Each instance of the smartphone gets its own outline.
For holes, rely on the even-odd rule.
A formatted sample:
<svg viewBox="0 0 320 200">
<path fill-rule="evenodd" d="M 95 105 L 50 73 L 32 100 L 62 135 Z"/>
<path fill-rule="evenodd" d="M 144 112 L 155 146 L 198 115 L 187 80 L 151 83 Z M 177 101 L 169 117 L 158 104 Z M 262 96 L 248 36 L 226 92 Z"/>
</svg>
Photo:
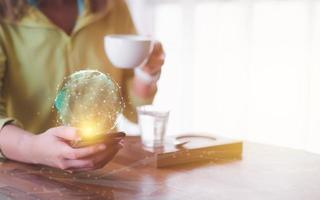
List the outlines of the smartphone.
<svg viewBox="0 0 320 200">
<path fill-rule="evenodd" d="M 118 141 L 119 141 L 127 135 L 123 132 L 116 132 L 114 133 L 102 134 L 94 138 L 86 140 L 82 140 L 76 141 L 71 142 L 71 146 L 74 148 L 79 148 L 96 144 L 100 143 L 104 143 L 106 144 L 110 143 L 114 143 Z"/>
</svg>

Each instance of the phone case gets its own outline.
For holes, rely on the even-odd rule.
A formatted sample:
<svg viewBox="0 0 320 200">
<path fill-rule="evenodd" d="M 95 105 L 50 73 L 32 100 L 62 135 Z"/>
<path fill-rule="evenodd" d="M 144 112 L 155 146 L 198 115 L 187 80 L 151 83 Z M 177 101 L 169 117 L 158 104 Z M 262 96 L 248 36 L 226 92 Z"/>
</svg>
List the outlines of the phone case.
<svg viewBox="0 0 320 200">
<path fill-rule="evenodd" d="M 85 140 L 75 141 L 71 142 L 71 146 L 74 148 L 79 148 L 96 144 L 101 143 L 105 143 L 112 142 L 112 140 L 117 138 L 121 138 L 125 137 L 125 133 L 121 132 L 116 132 L 118 133 L 113 133 L 103 134 L 89 140 Z"/>
</svg>

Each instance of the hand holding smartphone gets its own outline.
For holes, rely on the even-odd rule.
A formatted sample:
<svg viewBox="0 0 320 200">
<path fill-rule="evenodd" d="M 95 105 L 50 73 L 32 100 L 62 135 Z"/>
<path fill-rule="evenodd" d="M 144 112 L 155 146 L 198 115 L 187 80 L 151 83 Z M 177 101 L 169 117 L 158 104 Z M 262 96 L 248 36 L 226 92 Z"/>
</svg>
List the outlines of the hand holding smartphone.
<svg viewBox="0 0 320 200">
<path fill-rule="evenodd" d="M 116 133 L 112 133 L 102 134 L 94 138 L 85 140 L 73 141 L 71 144 L 72 147 L 75 148 L 79 148 L 92 145 L 95 144 L 101 143 L 108 144 L 117 143 L 127 135 L 123 132 L 114 132 Z"/>
</svg>

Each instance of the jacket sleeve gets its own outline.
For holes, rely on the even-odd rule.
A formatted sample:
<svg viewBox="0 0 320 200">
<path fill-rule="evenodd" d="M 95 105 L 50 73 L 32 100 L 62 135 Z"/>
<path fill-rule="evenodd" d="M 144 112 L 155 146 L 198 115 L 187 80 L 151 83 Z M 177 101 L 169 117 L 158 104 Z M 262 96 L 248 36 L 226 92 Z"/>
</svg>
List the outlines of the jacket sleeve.
<svg viewBox="0 0 320 200">
<path fill-rule="evenodd" d="M 125 103 L 124 116 L 128 119 L 133 122 L 137 122 L 137 120 L 136 107 L 142 105 L 151 104 L 153 101 L 156 92 L 149 98 L 145 99 L 138 97 L 140 96 L 135 95 L 132 88 L 133 88 L 133 83 L 134 71 L 132 70 L 123 70 L 123 75 L 122 92 L 124 97 Z M 118 5 L 117 6 L 118 12 L 121 16 L 122 22 L 122 34 L 137 34 L 137 32 L 129 10 L 127 4 L 123 1 L 120 0 Z"/>
<path fill-rule="evenodd" d="M 3 91 L 4 80 L 7 64 L 7 59 L 4 51 L 3 44 L 1 40 L 3 38 L 0 38 L 0 134 L 3 127 L 7 124 L 14 124 L 18 126 L 21 126 L 19 122 L 15 119 L 11 117 L 7 116 L 5 99 L 4 98 Z M 3 154 L 1 152 L 1 146 L 0 148 L 0 158 L 4 158 Z"/>
</svg>

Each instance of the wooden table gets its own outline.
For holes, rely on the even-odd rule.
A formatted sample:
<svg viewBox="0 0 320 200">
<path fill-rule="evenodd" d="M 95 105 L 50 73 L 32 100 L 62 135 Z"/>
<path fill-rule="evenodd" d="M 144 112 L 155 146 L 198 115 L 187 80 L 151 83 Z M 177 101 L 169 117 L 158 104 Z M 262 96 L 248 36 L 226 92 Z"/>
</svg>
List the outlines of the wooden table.
<svg viewBox="0 0 320 200">
<path fill-rule="evenodd" d="M 0 162 L 0 199 L 65 199 L 145 199 L 167 199 L 171 200 L 180 199 L 199 199 L 203 200 L 210 199 L 224 200 L 229 199 L 265 199 L 272 200 L 276 199 L 287 200 L 320 200 L 320 156 L 302 151 L 272 146 L 248 143 L 244 143 L 243 160 L 219 160 L 209 163 L 203 163 L 179 166 L 169 168 L 157 169 L 151 166 L 152 157 L 142 153 L 138 154 L 128 148 L 124 148 L 111 163 L 107 165 L 104 169 L 88 173 L 72 174 L 46 167 L 26 165 L 8 161 Z M 128 143 L 136 141 L 135 137 L 125 139 Z"/>
</svg>

